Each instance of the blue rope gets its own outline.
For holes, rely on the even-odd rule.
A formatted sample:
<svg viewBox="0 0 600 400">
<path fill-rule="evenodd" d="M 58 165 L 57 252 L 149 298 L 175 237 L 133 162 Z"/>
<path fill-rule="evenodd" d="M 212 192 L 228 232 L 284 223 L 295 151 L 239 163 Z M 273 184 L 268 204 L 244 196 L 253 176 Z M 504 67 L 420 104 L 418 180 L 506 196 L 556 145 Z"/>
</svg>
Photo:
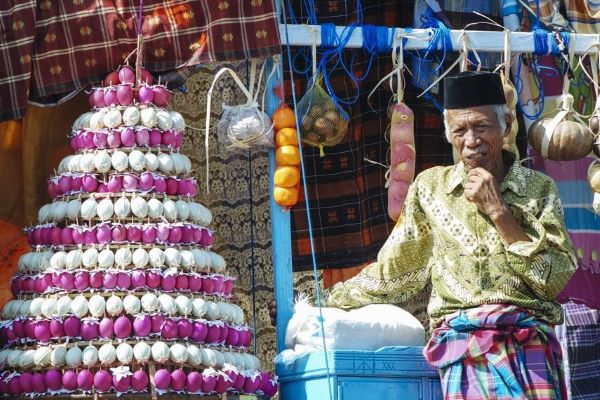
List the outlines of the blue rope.
<svg viewBox="0 0 600 400">
<path fill-rule="evenodd" d="M 548 32 L 536 25 L 533 29 L 534 54 L 539 55 L 544 55 L 549 54 L 548 37 Z"/>
<path fill-rule="evenodd" d="M 307 217 L 308 230 L 311 250 L 311 258 L 313 269 L 317 305 L 319 312 L 319 319 L 321 335 L 323 340 L 323 346 L 325 357 L 325 367 L 328 384 L 327 384 L 329 399 L 333 400 L 332 388 L 329 382 L 331 378 L 330 373 L 329 361 L 327 356 L 328 352 L 326 343 L 321 302 L 317 265 L 314 246 L 314 240 L 311 216 L 310 215 L 310 208 L 305 169 L 302 146 L 299 146 L 300 158 L 300 162 L 302 181 Z M 287 46 L 288 62 L 290 73 L 290 80 L 294 110 L 297 110 L 297 100 L 295 90 L 294 72 L 291 63 L 291 52 L 287 20 L 285 22 L 285 11 L 284 9 L 285 33 Z M 296 115 L 296 127 L 298 138 L 298 142 L 301 143 L 300 126 L 300 119 Z"/>
<path fill-rule="evenodd" d="M 339 43 L 338 37 L 337 37 L 335 24 L 331 23 L 325 23 L 321 25 L 321 48 L 331 49 L 337 47 Z"/>
</svg>

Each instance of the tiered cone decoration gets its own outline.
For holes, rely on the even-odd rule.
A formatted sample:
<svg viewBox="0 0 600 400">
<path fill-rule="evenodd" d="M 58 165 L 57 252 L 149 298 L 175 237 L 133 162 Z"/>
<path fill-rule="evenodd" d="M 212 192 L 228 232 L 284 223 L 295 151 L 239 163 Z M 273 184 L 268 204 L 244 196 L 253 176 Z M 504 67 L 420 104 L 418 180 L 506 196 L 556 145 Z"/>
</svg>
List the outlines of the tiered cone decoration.
<svg viewBox="0 0 600 400">
<path fill-rule="evenodd" d="M 152 85 L 152 76 L 144 70 L 137 86 L 133 70 L 126 66 L 105 78 L 103 87 L 94 88 L 90 95 L 91 111 L 80 116 L 73 125 L 71 143 L 74 153 L 61 161 L 56 174 L 49 179 L 48 192 L 53 201 L 39 209 L 39 223 L 27 230 L 31 251 L 19 259 L 18 271 L 10 284 L 15 298 L 4 306 L 0 326 L 0 394 L 15 396 L 45 396 L 53 394 L 142 393 L 162 394 L 172 392 L 203 395 L 218 393 L 261 393 L 271 397 L 277 390 L 275 379 L 261 369 L 260 360 L 246 352 L 253 338 L 240 307 L 230 302 L 235 278 L 225 275 L 225 259 L 210 250 L 213 243 L 213 233 L 208 227 L 212 218 L 211 211 L 193 200 L 198 190 L 189 158 L 179 152 L 184 134 L 184 120 L 179 113 L 166 109 L 171 95 L 164 85 Z"/>
</svg>

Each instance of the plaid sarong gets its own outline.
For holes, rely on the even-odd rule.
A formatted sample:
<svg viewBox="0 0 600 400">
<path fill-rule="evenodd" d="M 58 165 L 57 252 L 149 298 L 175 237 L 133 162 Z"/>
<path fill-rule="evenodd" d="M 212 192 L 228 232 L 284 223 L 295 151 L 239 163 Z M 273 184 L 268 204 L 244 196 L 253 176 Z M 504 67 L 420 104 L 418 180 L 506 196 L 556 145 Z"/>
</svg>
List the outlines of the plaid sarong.
<svg viewBox="0 0 600 400">
<path fill-rule="evenodd" d="M 600 311 L 590 308 L 585 305 L 570 302 L 563 305 L 565 316 L 567 350 L 571 400 L 600 400 L 600 380 L 599 376 L 600 366 Z"/>
<path fill-rule="evenodd" d="M 4 0 L 0 5 L 0 120 L 22 118 L 29 98 L 41 102 L 53 97 L 59 99 L 92 83 L 97 83 L 109 72 L 124 62 L 124 58 L 136 48 L 137 38 L 136 22 L 138 17 L 138 2 L 121 0 L 110 1 Z M 280 52 L 280 40 L 273 0 L 234 1 L 228 0 L 144 0 L 143 5 L 142 32 L 144 36 L 144 64 L 152 72 L 171 70 L 183 66 L 209 62 L 266 57 Z"/>
<path fill-rule="evenodd" d="M 447 317 L 440 327 L 434 330 L 431 338 L 423 352 L 428 362 L 439 369 L 445 400 L 480 399 L 518 400 L 535 399 L 566 399 L 566 389 L 563 376 L 561 348 L 553 329 L 524 310 L 512 305 L 492 304 L 466 310 L 461 310 Z"/>
</svg>

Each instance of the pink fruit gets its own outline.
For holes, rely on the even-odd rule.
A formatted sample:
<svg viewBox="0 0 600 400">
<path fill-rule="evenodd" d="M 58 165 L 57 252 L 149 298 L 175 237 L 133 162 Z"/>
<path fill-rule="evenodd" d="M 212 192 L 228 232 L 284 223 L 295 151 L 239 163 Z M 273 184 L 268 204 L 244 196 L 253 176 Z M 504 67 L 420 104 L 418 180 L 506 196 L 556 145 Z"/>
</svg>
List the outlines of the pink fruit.
<svg viewBox="0 0 600 400">
<path fill-rule="evenodd" d="M 160 314 L 156 314 L 151 316 L 151 324 L 152 328 L 151 329 L 152 333 L 156 333 L 161 332 L 162 327 L 165 322 L 165 317 Z"/>
<path fill-rule="evenodd" d="M 111 229 L 110 229 L 109 225 L 105 224 L 97 227 L 96 232 L 96 237 L 97 243 L 101 244 L 105 244 L 110 242 L 112 237 Z"/>
<path fill-rule="evenodd" d="M 149 378 L 148 377 L 147 373 L 143 370 L 139 369 L 141 370 L 135 371 L 131 377 L 131 387 L 136 391 L 144 391 L 148 389 Z"/>
<path fill-rule="evenodd" d="M 73 243 L 78 245 L 79 244 L 83 244 L 85 240 L 84 231 L 79 228 L 74 228 L 72 233 Z"/>
<path fill-rule="evenodd" d="M 69 245 L 73 243 L 73 235 L 72 237 L 73 228 L 69 227 L 66 227 L 61 230 L 60 240 L 63 245 Z"/>
<path fill-rule="evenodd" d="M 118 378 L 116 375 L 112 377 L 112 381 L 114 389 L 118 392 L 122 393 L 127 391 L 130 387 L 131 383 L 131 376 L 122 376 Z"/>
<path fill-rule="evenodd" d="M 103 280 L 103 285 L 105 289 L 113 289 L 116 287 L 117 281 L 117 277 L 116 273 L 108 272 L 104 275 Z"/>
<path fill-rule="evenodd" d="M 167 93 L 166 95 L 167 90 L 164 86 L 160 85 L 155 85 L 152 91 L 153 93 L 153 103 L 157 106 L 161 107 L 167 104 Z"/>
<path fill-rule="evenodd" d="M 216 377 L 213 375 L 203 375 L 202 378 L 203 378 L 202 387 L 202 392 L 207 393 L 214 391 L 216 384 Z"/>
<path fill-rule="evenodd" d="M 214 293 L 214 281 L 212 278 L 206 277 L 203 279 L 202 287 L 204 292 L 210 294 Z"/>
<path fill-rule="evenodd" d="M 176 277 L 173 275 L 162 276 L 161 288 L 165 291 L 169 292 L 174 290 L 176 285 Z"/>
<path fill-rule="evenodd" d="M 139 184 L 138 183 L 140 191 L 149 191 L 154 185 L 154 179 L 151 172 L 145 172 L 140 175 Z"/>
<path fill-rule="evenodd" d="M 111 175 L 108 180 L 107 187 L 107 188 L 110 193 L 119 193 L 123 188 L 123 178 L 120 176 L 115 175 Z"/>
<path fill-rule="evenodd" d="M 118 339 L 122 339 L 126 338 L 130 336 L 132 331 L 132 325 L 130 320 L 125 316 L 121 316 L 115 321 L 114 326 L 114 331 L 115 335 Z"/>
<path fill-rule="evenodd" d="M 31 383 L 32 377 L 33 379 L 33 374 L 29 372 L 25 372 L 21 373 L 19 381 L 21 393 L 29 393 L 33 392 L 33 388 Z"/>
<path fill-rule="evenodd" d="M 205 341 L 206 338 L 208 333 L 208 328 L 206 324 L 202 322 L 194 322 L 193 326 L 193 330 L 191 335 L 190 338 L 195 342 L 201 342 Z"/>
<path fill-rule="evenodd" d="M 152 85 L 153 81 L 153 77 L 151 73 L 147 70 L 146 69 L 142 69 L 141 72 L 141 82 L 145 83 L 148 85 Z"/>
<path fill-rule="evenodd" d="M 155 189 L 154 190 L 155 192 L 160 194 L 165 193 L 167 189 L 167 185 L 164 177 L 156 176 L 154 178 L 154 185 Z"/>
<path fill-rule="evenodd" d="M 119 81 L 122 84 L 134 84 L 135 82 L 135 74 L 132 68 L 128 66 L 122 66 L 118 73 Z"/>
<path fill-rule="evenodd" d="M 206 338 L 206 342 L 209 343 L 217 343 L 220 335 L 220 327 L 215 325 L 211 325 L 213 326 L 208 326 L 208 332 Z"/>
<path fill-rule="evenodd" d="M 77 389 L 78 388 L 77 377 L 77 373 L 74 371 L 70 370 L 66 370 L 63 374 L 62 379 L 62 384 L 65 389 L 69 391 L 73 391 Z"/>
<path fill-rule="evenodd" d="M 170 130 L 166 130 L 168 131 L 164 131 L 162 137 L 161 141 L 163 146 L 173 146 L 175 142 L 175 137 L 174 133 Z"/>
<path fill-rule="evenodd" d="M 176 195 L 178 190 L 178 181 L 174 178 L 168 178 L 166 181 L 166 193 L 169 195 Z"/>
<path fill-rule="evenodd" d="M 102 89 L 98 88 L 99 89 L 94 89 L 92 94 L 93 98 L 93 102 L 96 108 L 100 108 L 105 107 L 104 98 L 104 94 Z"/>
<path fill-rule="evenodd" d="M 71 192 L 80 192 L 82 187 L 82 177 L 80 176 L 72 176 L 71 179 L 71 189 L 70 187 Z"/>
<path fill-rule="evenodd" d="M 117 96 L 117 90 L 111 87 L 108 87 L 104 89 L 104 102 L 106 106 L 115 106 L 119 104 L 119 102 Z"/>
<path fill-rule="evenodd" d="M 133 325 L 133 331 L 135 336 L 140 337 L 147 337 L 151 333 L 152 329 L 152 322 L 150 316 L 146 315 L 136 315 Z"/>
<path fill-rule="evenodd" d="M 95 271 L 90 274 L 90 287 L 97 289 L 103 286 L 103 272 L 97 271 Z"/>
<path fill-rule="evenodd" d="M 136 270 L 132 272 L 131 281 L 131 285 L 132 289 L 138 289 L 144 287 L 146 284 L 146 274 L 144 271 Z"/>
<path fill-rule="evenodd" d="M 151 87 L 146 85 L 143 85 L 139 87 L 138 96 L 138 101 L 142 104 L 149 104 L 153 102 L 153 91 Z"/>
<path fill-rule="evenodd" d="M 98 184 L 97 180 L 96 179 L 93 175 L 84 175 L 82 178 L 82 188 L 85 192 L 90 193 L 96 191 Z"/>
<path fill-rule="evenodd" d="M 181 240 L 182 236 L 182 232 L 180 227 L 176 226 L 171 228 L 170 229 L 168 239 L 169 242 L 173 244 L 178 244 Z"/>
<path fill-rule="evenodd" d="M 161 330 L 161 335 L 163 339 L 170 340 L 177 338 L 178 335 L 177 326 L 176 322 L 170 319 L 167 319 L 164 323 Z"/>
<path fill-rule="evenodd" d="M 64 325 L 63 323 L 65 335 L 71 337 L 78 337 L 80 336 L 81 326 L 81 322 L 78 317 L 73 316 L 69 316 L 65 321 L 64 319 Z"/>
<path fill-rule="evenodd" d="M 141 240 L 142 234 L 141 229 L 139 226 L 133 225 L 129 225 L 127 228 L 127 240 L 131 242 L 140 242 Z"/>
<path fill-rule="evenodd" d="M 117 148 L 121 146 L 121 141 L 120 132 L 116 130 L 113 130 L 108 133 L 107 138 L 107 144 L 109 148 Z"/>
<path fill-rule="evenodd" d="M 112 319 L 104 317 L 100 322 L 99 327 L 99 336 L 102 338 L 109 338 L 109 339 L 113 337 L 114 328 L 114 324 L 112 320 Z"/>
<path fill-rule="evenodd" d="M 45 382 L 49 390 L 54 391 L 56 391 L 60 389 L 62 385 L 62 373 L 56 369 L 52 369 L 45 372 Z"/>
<path fill-rule="evenodd" d="M 191 292 L 199 292 L 202 288 L 202 280 L 198 275 L 194 274 L 188 277 L 188 287 Z"/>
<path fill-rule="evenodd" d="M 227 337 L 225 341 L 225 342 L 227 345 L 236 346 L 238 341 L 238 332 L 236 329 L 230 328 L 227 332 Z"/>
<path fill-rule="evenodd" d="M 225 391 L 231 387 L 232 383 L 227 377 L 223 375 L 219 375 L 216 382 L 215 387 L 215 391 L 219 394 L 225 393 Z"/>
<path fill-rule="evenodd" d="M 165 390 L 169 388 L 171 383 L 171 374 L 165 369 L 160 369 L 155 372 L 154 379 L 154 381 L 156 388 L 160 389 Z"/>
<path fill-rule="evenodd" d="M 193 331 L 193 325 L 189 320 L 185 319 L 182 319 L 177 322 L 177 336 L 181 339 L 186 339 L 192 335 Z"/>
<path fill-rule="evenodd" d="M 187 376 L 186 381 L 187 392 L 194 393 L 200 391 L 200 390 L 202 386 L 202 376 L 199 372 L 195 371 L 191 371 Z"/>
<path fill-rule="evenodd" d="M 258 388 L 259 388 L 260 384 L 260 380 L 258 376 L 257 377 L 253 377 L 247 376 L 249 377 L 246 377 L 243 389 L 246 393 L 255 393 Z"/>
<path fill-rule="evenodd" d="M 150 288 L 155 289 L 159 287 L 162 279 L 160 274 L 154 271 L 148 271 L 146 275 L 146 285 Z"/>
<path fill-rule="evenodd" d="M 125 147 L 134 147 L 136 143 L 136 137 L 133 128 L 129 127 L 127 127 L 121 131 L 120 139 L 121 141 L 121 145 Z"/>
<path fill-rule="evenodd" d="M 41 343 L 49 343 L 49 342 L 51 338 L 50 327 L 50 323 L 51 322 L 42 320 L 43 321 L 37 321 L 35 324 L 35 329 L 34 327 L 35 334 L 35 338 Z"/>
<path fill-rule="evenodd" d="M 153 129 L 150 133 L 149 144 L 154 147 L 159 146 L 162 142 L 162 136 L 161 132 L 157 129 Z"/>
<path fill-rule="evenodd" d="M 101 370 L 96 372 L 93 379 L 93 383 L 96 390 L 102 392 L 106 392 L 110 390 L 112 382 L 112 378 L 109 372 L 104 370 Z"/>
<path fill-rule="evenodd" d="M 150 134 L 147 128 L 142 128 L 136 131 L 136 142 L 138 146 L 148 146 L 150 143 Z"/>
<path fill-rule="evenodd" d="M 87 245 L 98 243 L 97 242 L 96 228 L 95 227 L 93 228 L 88 230 L 84 232 L 84 243 Z"/>
<path fill-rule="evenodd" d="M 180 368 L 175 370 L 171 373 L 170 385 L 171 383 L 171 389 L 175 391 L 180 391 L 184 389 L 186 384 L 187 376 L 184 371 Z"/>
<path fill-rule="evenodd" d="M 90 277 L 88 272 L 86 271 L 81 271 L 76 274 L 74 281 L 74 285 L 76 290 L 82 291 L 88 289 L 90 285 Z"/>
<path fill-rule="evenodd" d="M 183 274 L 179 274 L 176 278 L 176 284 L 175 286 L 178 291 L 187 291 L 189 287 L 189 281 L 188 276 L 187 276 Z"/>
<path fill-rule="evenodd" d="M 61 228 L 56 226 L 51 228 L 50 229 L 50 243 L 54 246 L 59 246 L 61 243 Z"/>
<path fill-rule="evenodd" d="M 82 340 L 87 341 L 93 340 L 98 338 L 99 334 L 99 325 L 98 323 L 94 321 L 88 320 L 89 321 L 84 321 L 81 325 L 81 336 Z"/>
<path fill-rule="evenodd" d="M 111 233 L 112 239 L 113 241 L 118 242 L 123 242 L 127 237 L 127 229 L 122 225 L 118 225 L 114 226 Z"/>
<path fill-rule="evenodd" d="M 63 323 L 61 320 L 53 319 L 50 323 L 50 333 L 53 339 L 54 338 L 61 338 L 65 336 L 64 327 L 63 328 Z"/>
<path fill-rule="evenodd" d="M 144 244 L 151 244 L 155 242 L 157 234 L 157 231 L 155 227 L 149 226 L 145 226 L 143 229 L 142 236 L 142 240 Z"/>
<path fill-rule="evenodd" d="M 131 277 L 128 273 L 124 272 L 119 272 L 117 275 L 117 288 L 123 290 L 128 290 L 131 285 Z"/>
<path fill-rule="evenodd" d="M 175 133 L 175 146 L 176 148 L 180 148 L 182 146 L 183 138 L 183 134 L 184 133 L 180 132 Z"/>
<path fill-rule="evenodd" d="M 228 335 L 228 333 L 229 329 L 227 324 L 225 323 L 224 325 L 220 327 L 219 334 L 218 342 L 220 343 L 224 343 Z"/>
<path fill-rule="evenodd" d="M 34 373 L 31 379 L 31 385 L 35 393 L 43 393 L 47 391 L 47 386 L 45 382 L 45 374 L 43 373 Z"/>
<path fill-rule="evenodd" d="M 138 179 L 135 175 L 127 174 L 123 176 L 123 187 L 125 191 L 129 192 L 136 191 L 138 187 Z"/>
<path fill-rule="evenodd" d="M 117 71 L 112 71 L 104 78 L 103 85 L 106 86 L 110 86 L 115 85 L 119 83 L 119 75 Z"/>
<path fill-rule="evenodd" d="M 133 89 L 130 85 L 124 84 L 122 84 L 117 87 L 116 93 L 117 99 L 119 104 L 125 106 L 129 105 L 133 103 Z"/>
<path fill-rule="evenodd" d="M 64 272 L 60 274 L 60 286 L 66 291 L 72 291 L 74 288 L 74 279 L 73 275 L 69 272 Z"/>
<path fill-rule="evenodd" d="M 79 389 L 83 391 L 88 391 L 92 389 L 94 381 L 94 376 L 92 372 L 88 370 L 81 370 L 77 375 L 77 384 Z"/>
</svg>

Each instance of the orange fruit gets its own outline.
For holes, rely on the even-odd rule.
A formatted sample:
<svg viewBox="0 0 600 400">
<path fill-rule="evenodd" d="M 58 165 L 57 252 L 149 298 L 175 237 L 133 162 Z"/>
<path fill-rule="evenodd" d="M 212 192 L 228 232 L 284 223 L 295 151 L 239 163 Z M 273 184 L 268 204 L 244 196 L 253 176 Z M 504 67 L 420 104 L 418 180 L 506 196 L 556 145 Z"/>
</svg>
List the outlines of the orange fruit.
<svg viewBox="0 0 600 400">
<path fill-rule="evenodd" d="M 295 128 L 283 128 L 275 133 L 275 138 L 276 146 L 279 147 L 287 145 L 293 145 L 297 146 L 298 144 L 297 132 Z"/>
<path fill-rule="evenodd" d="M 296 166 L 300 164 L 300 153 L 298 147 L 293 145 L 285 145 L 280 147 L 276 151 L 275 155 L 276 161 L 276 165 L 281 166 L 291 165 L 292 166 Z"/>
<path fill-rule="evenodd" d="M 276 203 L 283 207 L 290 207 L 296 204 L 298 200 L 298 188 L 287 188 L 279 187 L 275 186 L 274 191 L 274 198 Z"/>
<path fill-rule="evenodd" d="M 277 108 L 271 117 L 276 131 L 285 128 L 296 128 L 296 120 L 295 115 L 293 110 L 285 104 Z"/>
<path fill-rule="evenodd" d="M 282 166 L 276 168 L 274 175 L 274 184 L 279 187 L 288 188 L 297 186 L 300 179 L 300 172 L 298 168 L 293 166 Z"/>
</svg>

